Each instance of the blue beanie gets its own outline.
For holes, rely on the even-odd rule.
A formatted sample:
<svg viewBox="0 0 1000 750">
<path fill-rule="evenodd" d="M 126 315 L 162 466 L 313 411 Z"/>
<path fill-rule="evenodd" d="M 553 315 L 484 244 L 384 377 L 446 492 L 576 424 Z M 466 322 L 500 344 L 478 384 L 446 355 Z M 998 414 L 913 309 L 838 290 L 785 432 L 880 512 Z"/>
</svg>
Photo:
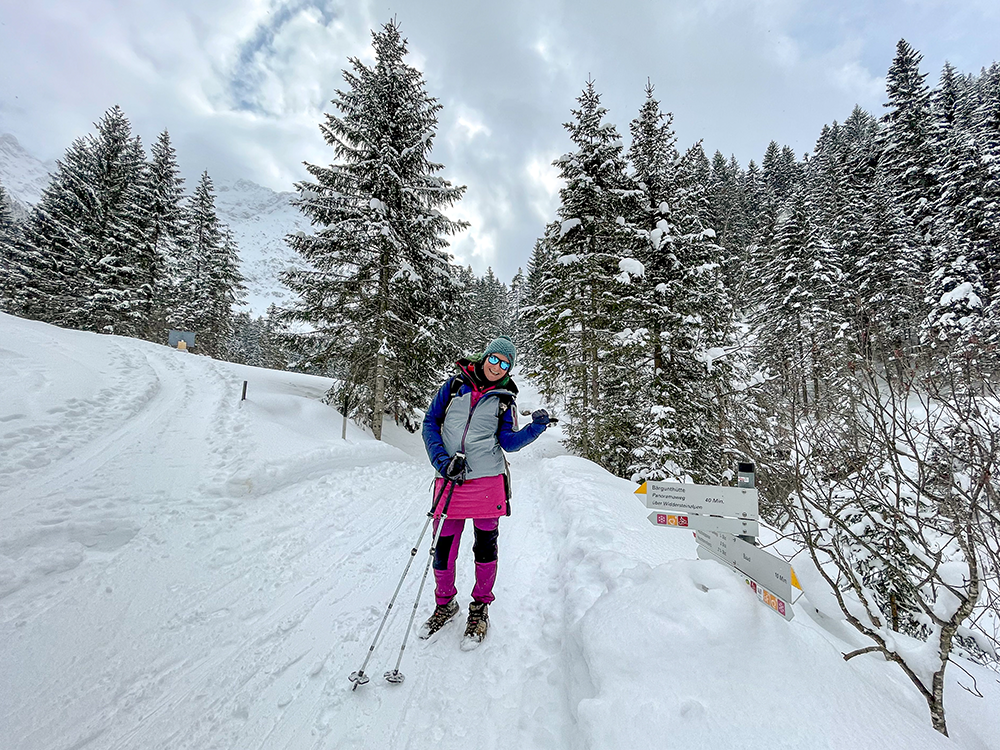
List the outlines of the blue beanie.
<svg viewBox="0 0 1000 750">
<path fill-rule="evenodd" d="M 492 354 L 500 354 L 507 358 L 513 368 L 515 362 L 516 354 L 514 345 L 510 339 L 506 335 L 501 335 L 490 342 L 485 349 L 483 353 L 483 359 Z"/>
</svg>

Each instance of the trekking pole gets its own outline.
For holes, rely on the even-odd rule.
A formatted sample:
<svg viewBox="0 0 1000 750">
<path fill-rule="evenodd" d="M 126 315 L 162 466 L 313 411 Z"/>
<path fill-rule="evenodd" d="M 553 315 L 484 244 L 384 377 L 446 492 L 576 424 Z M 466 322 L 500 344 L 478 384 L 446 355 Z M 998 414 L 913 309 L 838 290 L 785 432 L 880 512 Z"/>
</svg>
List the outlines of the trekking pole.
<svg viewBox="0 0 1000 750">
<path fill-rule="evenodd" d="M 409 559 L 393 595 L 389 603 L 380 625 L 362 665 L 359 670 L 350 674 L 349 680 L 354 683 L 353 691 L 359 686 L 369 682 L 369 678 L 365 673 L 365 669 L 376 647 L 379 638 L 387 621 L 392 608 L 413 561 L 418 551 L 419 546 L 433 517 L 435 511 L 448 484 L 447 480 L 442 486 L 441 491 L 434 500 L 417 542 L 411 550 Z M 452 491 L 455 486 L 452 482 Z"/>
<path fill-rule="evenodd" d="M 404 676 L 399 672 L 399 668 L 416 613 L 422 593 L 435 553 L 437 544 L 443 528 L 456 483 L 452 482 L 450 491 L 442 509 L 442 513 L 434 533 L 430 549 L 430 554 L 421 581 L 406 630 L 394 670 L 386 672 L 384 676 L 387 682 L 394 684 L 401 684 L 404 680 Z"/>
</svg>

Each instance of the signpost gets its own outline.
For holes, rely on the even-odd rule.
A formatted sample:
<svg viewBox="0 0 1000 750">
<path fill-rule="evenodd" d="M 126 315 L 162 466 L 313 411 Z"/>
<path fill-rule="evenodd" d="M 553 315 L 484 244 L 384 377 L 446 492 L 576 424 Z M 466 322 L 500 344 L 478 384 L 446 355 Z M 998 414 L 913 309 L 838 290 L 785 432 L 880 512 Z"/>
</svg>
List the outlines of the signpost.
<svg viewBox="0 0 1000 750">
<path fill-rule="evenodd" d="M 666 511 L 692 514 L 724 516 L 756 520 L 758 516 L 758 497 L 756 489 L 688 484 L 673 482 L 650 482 L 643 483 L 635 492 L 648 508 Z"/>
<path fill-rule="evenodd" d="M 714 556 L 765 587 L 787 601 L 791 601 L 793 581 L 797 586 L 790 564 L 782 559 L 729 534 L 700 530 L 696 533 L 699 549 L 703 548 Z"/>
<path fill-rule="evenodd" d="M 679 514 L 660 511 L 654 511 L 647 517 L 650 523 L 656 526 L 720 532 L 727 532 L 731 534 L 739 534 L 756 536 L 759 531 L 759 526 L 756 520 L 749 520 L 690 514 Z"/>
<path fill-rule="evenodd" d="M 196 333 L 188 331 L 168 330 L 168 345 L 172 348 L 179 348 L 189 350 L 194 349 L 195 345 Z M 184 347 L 179 346 L 181 342 L 184 342 Z"/>
<path fill-rule="evenodd" d="M 754 464 L 739 463 L 738 487 L 711 486 L 670 482 L 645 482 L 634 492 L 652 511 L 647 518 L 652 525 L 663 528 L 688 529 L 696 532 L 699 558 L 714 560 L 733 569 L 740 574 L 762 602 L 787 620 L 792 620 L 792 586 L 800 588 L 790 564 L 754 545 L 759 532 L 758 495 L 755 485 Z"/>
</svg>

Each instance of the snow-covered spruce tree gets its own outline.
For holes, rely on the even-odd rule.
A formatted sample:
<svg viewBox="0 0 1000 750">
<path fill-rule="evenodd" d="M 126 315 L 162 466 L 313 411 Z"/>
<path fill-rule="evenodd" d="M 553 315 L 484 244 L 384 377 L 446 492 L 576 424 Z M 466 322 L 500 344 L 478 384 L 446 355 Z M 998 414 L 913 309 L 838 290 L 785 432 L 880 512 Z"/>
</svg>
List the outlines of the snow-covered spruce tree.
<svg viewBox="0 0 1000 750">
<path fill-rule="evenodd" d="M 890 199 L 890 208 L 897 216 L 901 232 L 890 251 L 889 264 L 910 267 L 915 278 L 913 286 L 905 291 L 911 294 L 914 323 L 921 318 L 923 282 L 933 263 L 936 222 L 935 208 L 938 204 L 939 188 L 935 156 L 935 138 L 931 104 L 931 92 L 919 67 L 922 56 L 904 40 L 899 41 L 895 57 L 886 77 L 888 111 L 882 118 L 883 127 L 879 133 L 879 171 Z M 916 332 L 907 328 L 896 332 L 901 341 L 910 342 Z"/>
<path fill-rule="evenodd" d="M 821 204 L 826 200 L 825 194 L 831 191 L 835 194 L 836 210 L 823 212 L 830 245 L 837 251 L 843 275 L 840 302 L 851 351 L 864 353 L 873 323 L 870 303 L 873 292 L 882 293 L 885 273 L 890 269 L 879 268 L 876 260 L 868 258 L 869 254 L 884 247 L 879 235 L 872 235 L 869 230 L 886 233 L 884 224 L 871 225 L 870 219 L 875 203 L 875 166 L 877 159 L 876 135 L 878 127 L 877 121 L 862 108 L 856 107 L 839 128 L 837 140 L 826 142 L 829 153 L 817 166 L 825 172 L 826 189 L 812 190 L 812 200 Z"/>
<path fill-rule="evenodd" d="M 24 241 L 21 267 L 26 277 L 20 300 L 20 312 L 26 317 L 66 327 L 78 327 L 79 318 L 71 313 L 80 307 L 81 301 L 93 287 L 87 263 L 84 228 L 92 179 L 92 161 L 87 142 L 82 137 L 75 140 L 56 163 L 56 169 L 38 204 L 32 209 L 23 228 Z"/>
<path fill-rule="evenodd" d="M 488 268 L 486 273 L 482 278 L 477 280 L 475 298 L 473 302 L 475 313 L 475 321 L 473 327 L 474 334 L 483 340 L 474 346 L 480 346 L 499 334 L 510 336 L 510 318 L 508 310 L 508 291 L 505 285 L 495 275 L 492 268 Z"/>
<path fill-rule="evenodd" d="M 604 377 L 617 378 L 612 337 L 619 332 L 622 315 L 622 264 L 632 257 L 638 243 L 635 231 L 625 218 L 634 214 L 635 188 L 627 173 L 621 138 L 613 124 L 605 121 L 606 109 L 602 106 L 593 81 L 589 80 L 578 100 L 579 108 L 572 110 L 574 119 L 564 125 L 576 150 L 554 160 L 564 183 L 557 212 L 560 222 L 558 231 L 545 238 L 556 258 L 545 284 L 542 301 L 550 307 L 561 305 L 561 310 L 551 322 L 554 330 L 546 330 L 548 355 L 556 359 L 565 376 L 566 407 L 571 416 L 567 442 L 580 455 L 608 466 L 609 454 L 624 441 L 610 429 L 609 420 L 615 417 L 613 405 L 604 401 Z"/>
<path fill-rule="evenodd" d="M 838 301 L 841 294 L 841 271 L 838 257 L 814 219 L 814 210 L 802 187 L 792 196 L 776 227 L 773 254 L 776 264 L 761 291 L 762 305 L 756 318 L 763 360 L 771 371 L 780 375 L 785 398 L 794 398 L 804 411 L 814 408 L 833 366 L 831 359 L 838 359 L 831 350 L 838 337 L 841 319 Z"/>
<path fill-rule="evenodd" d="M 455 310 L 446 320 L 445 337 L 454 351 L 462 353 L 472 352 L 482 345 L 479 340 L 486 334 L 476 328 L 478 313 L 474 306 L 478 287 L 478 280 L 471 265 L 456 268 Z"/>
<path fill-rule="evenodd" d="M 717 229 L 716 243 L 726 251 L 723 262 L 723 277 L 726 289 L 735 289 L 744 283 L 747 269 L 748 249 L 754 240 L 748 196 L 744 194 L 745 184 L 744 173 L 734 155 L 727 161 L 718 150 L 712 158 L 711 173 L 707 194 L 711 212 L 707 225 Z"/>
<path fill-rule="evenodd" d="M 717 484 L 725 471 L 731 470 L 735 457 L 726 455 L 732 447 L 726 436 L 724 395 L 732 389 L 733 363 L 729 355 L 737 348 L 734 325 L 735 312 L 732 301 L 723 281 L 723 266 L 728 254 L 718 243 L 716 229 L 709 224 L 712 215 L 708 187 L 711 178 L 709 163 L 699 142 L 682 156 L 678 164 L 677 176 L 679 192 L 673 218 L 679 234 L 675 243 L 675 252 L 683 270 L 681 306 L 676 310 L 680 315 L 680 325 L 670 339 L 672 378 L 687 391 L 680 420 L 683 441 L 691 455 L 690 471 L 697 481 Z"/>
<path fill-rule="evenodd" d="M 523 270 L 519 267 L 511 282 L 508 294 L 507 308 L 509 316 L 509 327 L 512 341 L 520 348 L 526 346 L 526 339 L 522 321 L 522 309 L 526 303 L 527 283 L 527 277 Z"/>
<path fill-rule="evenodd" d="M 510 335 L 510 327 L 506 286 L 497 279 L 491 267 L 482 278 L 477 278 L 470 265 L 457 270 L 458 294 L 459 305 L 447 322 L 447 337 L 452 346 L 464 354 L 470 354 L 478 351 L 491 339 L 499 334 Z"/>
<path fill-rule="evenodd" d="M 243 311 L 234 315 L 232 320 L 233 332 L 226 346 L 226 359 L 232 362 L 274 369 L 286 369 L 287 362 L 281 349 L 274 317 L 276 308 L 271 304 L 266 315 L 253 318 L 249 312 Z"/>
<path fill-rule="evenodd" d="M 634 221 L 641 240 L 635 256 L 642 265 L 643 274 L 632 283 L 640 289 L 640 298 L 633 307 L 633 336 L 623 344 L 645 348 L 646 357 L 634 357 L 635 394 L 625 401 L 635 413 L 636 434 L 627 473 L 637 480 L 672 478 L 690 471 L 689 455 L 682 443 L 677 405 L 684 395 L 676 388 L 673 366 L 677 335 L 683 313 L 683 269 L 676 252 L 680 231 L 675 225 L 673 214 L 679 199 L 676 171 L 679 158 L 670 113 L 663 113 L 652 86 L 648 83 L 645 101 L 638 115 L 630 124 L 632 142 L 628 155 L 639 194 Z"/>
<path fill-rule="evenodd" d="M 238 247 L 231 231 L 227 226 L 223 225 L 222 232 L 222 241 L 213 257 L 208 269 L 208 290 L 209 307 L 207 311 L 208 330 L 210 334 L 208 345 L 213 356 L 224 357 L 226 342 L 232 337 L 234 308 L 243 305 L 246 297 L 246 289 L 241 271 Z"/>
<path fill-rule="evenodd" d="M 315 181 L 299 183 L 299 206 L 316 228 L 316 233 L 289 236 L 289 243 L 309 263 L 308 270 L 287 272 L 282 280 L 300 299 L 282 315 L 287 323 L 310 329 L 291 338 L 300 356 L 299 366 L 336 377 L 338 382 L 330 394 L 331 402 L 344 403 L 344 395 L 353 395 L 351 412 L 360 414 L 380 440 L 384 413 L 415 429 L 414 410 L 426 406 L 431 373 L 444 369 L 457 353 L 445 339 L 447 320 L 454 314 L 457 286 L 445 239 L 466 226 L 448 218 L 440 210 L 459 201 L 465 189 L 438 176 L 444 167 L 430 159 L 441 104 L 427 93 L 422 73 L 404 61 L 408 49 L 395 21 L 372 33 L 376 61 L 373 67 L 351 57 L 352 70 L 343 73 L 347 86 L 332 102 L 338 114 L 328 114 L 321 130 L 337 161 L 329 167 L 307 165 Z"/>
<path fill-rule="evenodd" d="M 9 231 L 13 226 L 14 222 L 13 215 L 6 192 L 2 184 L 0 184 L 0 231 Z"/>
<path fill-rule="evenodd" d="M 177 264 L 177 284 L 168 318 L 170 325 L 177 329 L 196 332 L 196 351 L 218 358 L 225 357 L 227 342 L 232 334 L 233 306 L 241 302 L 244 296 L 243 278 L 239 271 L 238 250 L 227 227 L 220 222 L 215 207 L 215 195 L 212 181 L 206 170 L 202 175 L 186 209 L 186 237 L 182 244 L 182 254 Z"/>
<path fill-rule="evenodd" d="M 142 187 L 144 155 L 139 139 L 131 134 L 131 125 L 118 106 L 111 108 L 96 125 L 97 134 L 75 140 L 57 166 L 55 175 L 25 225 L 25 242 L 35 249 L 24 314 L 68 327 L 138 336 L 144 325 L 142 280 L 139 271 L 148 255 Z"/>
<path fill-rule="evenodd" d="M 750 255 L 749 271 L 751 278 L 751 288 L 761 285 L 772 271 L 775 261 L 773 255 L 775 231 L 784 208 L 799 180 L 799 168 L 790 147 L 780 148 L 776 142 L 770 141 L 762 161 L 759 182 L 756 190 L 755 226 L 756 231 L 753 240 L 754 247 Z"/>
<path fill-rule="evenodd" d="M 977 257 L 976 261 L 991 298 L 991 305 L 995 310 L 1000 307 L 1000 258 L 997 251 L 1000 246 L 1000 63 L 993 63 L 979 78 L 969 93 L 973 105 L 971 113 L 971 129 L 980 153 L 984 172 L 980 206 L 982 212 L 980 227 L 992 250 L 989 263 L 984 264 Z M 993 311 L 992 318 L 998 320 L 998 313 Z"/>
<path fill-rule="evenodd" d="M 20 310 L 19 291 L 25 281 L 16 252 L 14 244 L 15 223 L 13 217 L 4 188 L 0 184 L 0 310 L 15 314 Z"/>
<path fill-rule="evenodd" d="M 560 223 L 554 222 L 547 225 L 543 236 L 536 241 L 529 259 L 525 284 L 524 302 L 520 310 L 519 323 L 523 338 L 523 352 L 519 356 L 523 368 L 538 382 L 542 395 L 551 403 L 563 400 L 565 375 L 562 371 L 563 359 L 557 355 L 565 349 L 565 328 L 560 317 L 566 308 L 567 299 L 564 290 L 559 283 L 559 268 L 555 261 L 556 254 L 553 248 L 554 239 L 560 230 Z"/>
<path fill-rule="evenodd" d="M 168 133 L 165 129 L 151 147 L 151 158 L 145 174 L 147 241 L 150 247 L 147 262 L 142 268 L 143 282 L 146 291 L 146 318 L 148 325 L 143 334 L 148 340 L 163 342 L 165 335 L 168 311 L 172 304 L 175 290 L 172 281 L 179 273 L 181 260 L 185 256 L 187 219 L 183 193 L 183 184 L 176 158 L 176 152 L 171 143 Z"/>
<path fill-rule="evenodd" d="M 921 332 L 932 350 L 947 341 L 950 346 L 971 344 L 973 339 L 991 340 L 996 337 L 995 322 L 989 315 L 992 294 L 988 280 L 995 277 L 996 251 L 1000 237 L 999 227 L 992 226 L 987 212 L 989 187 L 989 158 L 984 152 L 989 140 L 979 137 L 973 126 L 972 110 L 965 92 L 968 83 L 960 78 L 952 66 L 946 63 L 938 86 L 933 95 L 938 180 L 940 187 L 936 209 L 937 224 L 934 231 L 938 242 L 932 247 L 931 270 L 925 302 L 928 312 Z"/>
<path fill-rule="evenodd" d="M 131 125 L 120 108 L 115 105 L 96 125 L 97 133 L 89 139 L 92 168 L 88 210 L 85 215 L 86 253 L 85 257 L 94 286 L 89 297 L 83 299 L 78 312 L 82 328 L 139 337 L 147 330 L 153 289 L 149 281 L 156 273 L 157 267 L 147 233 L 147 197 L 144 189 L 145 155 L 138 136 L 132 136 Z"/>
</svg>

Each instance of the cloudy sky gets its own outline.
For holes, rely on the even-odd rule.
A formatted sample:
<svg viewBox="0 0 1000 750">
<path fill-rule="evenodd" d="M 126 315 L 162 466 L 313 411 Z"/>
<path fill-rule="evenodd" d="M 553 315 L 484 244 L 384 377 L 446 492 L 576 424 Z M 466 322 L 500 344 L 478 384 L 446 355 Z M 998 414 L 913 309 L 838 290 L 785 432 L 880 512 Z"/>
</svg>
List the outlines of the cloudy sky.
<svg viewBox="0 0 1000 750">
<path fill-rule="evenodd" d="M 884 97 L 884 77 L 901 37 L 922 52 L 929 82 L 936 82 L 945 59 L 970 74 L 1000 58 L 1000 4 L 994 0 L 901 0 L 894 2 L 795 0 L 352 0 L 0 0 L 0 133 L 13 133 L 27 150 L 43 160 L 58 158 L 74 138 L 87 133 L 110 105 L 120 104 L 147 146 L 164 127 L 170 131 L 189 184 L 205 168 L 216 178 L 246 178 L 280 191 L 306 176 L 301 162 L 328 164 L 333 156 L 317 130 L 351 55 L 371 60 L 370 31 L 395 16 L 409 42 L 410 62 L 424 72 L 429 90 L 444 105 L 433 157 L 446 165 L 445 177 L 469 187 L 464 201 L 450 212 L 473 226 L 452 245 L 456 257 L 482 273 L 489 265 L 506 281 L 527 262 L 534 240 L 554 214 L 559 186 L 551 161 L 571 148 L 563 126 L 588 76 L 593 77 L 614 122 L 624 136 L 643 99 L 647 77 L 666 111 L 671 111 L 681 148 L 703 139 L 706 152 L 735 155 L 742 165 L 760 159 L 770 140 L 809 152 L 823 124 L 846 118 L 855 104 L 880 114 Z"/>
</svg>

